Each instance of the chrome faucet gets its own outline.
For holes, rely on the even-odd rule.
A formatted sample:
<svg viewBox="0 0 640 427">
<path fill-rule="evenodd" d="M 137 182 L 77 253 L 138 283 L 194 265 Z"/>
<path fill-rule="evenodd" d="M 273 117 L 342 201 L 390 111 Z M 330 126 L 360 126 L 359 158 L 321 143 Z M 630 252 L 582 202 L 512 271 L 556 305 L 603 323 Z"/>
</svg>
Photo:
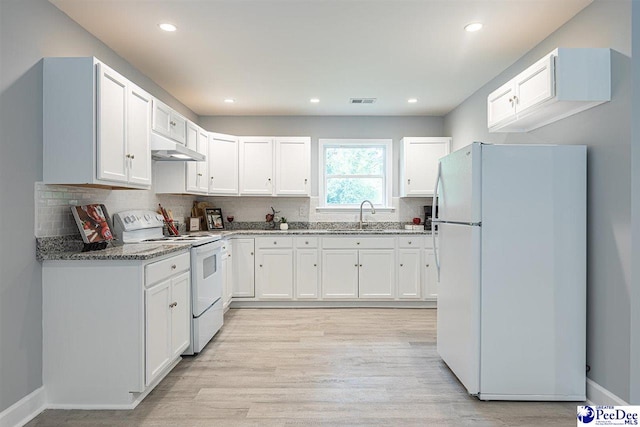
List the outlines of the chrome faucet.
<svg viewBox="0 0 640 427">
<path fill-rule="evenodd" d="M 363 227 L 363 206 L 366 202 L 367 203 L 371 206 L 371 213 L 374 214 L 375 214 L 375 209 L 372 203 L 368 200 L 365 200 L 361 203 L 360 208 L 360 212 L 359 229 L 362 229 Z"/>
</svg>

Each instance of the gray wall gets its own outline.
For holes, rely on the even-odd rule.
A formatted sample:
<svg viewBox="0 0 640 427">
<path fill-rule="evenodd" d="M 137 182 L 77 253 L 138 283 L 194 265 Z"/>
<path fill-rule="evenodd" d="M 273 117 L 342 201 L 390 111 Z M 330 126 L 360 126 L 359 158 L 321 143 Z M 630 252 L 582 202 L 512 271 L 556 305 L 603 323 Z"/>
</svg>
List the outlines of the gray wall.
<svg viewBox="0 0 640 427">
<path fill-rule="evenodd" d="M 136 70 L 102 43 L 45 0 L 0 0 L 0 39 L 1 47 L 0 90 L 0 136 L 2 151 L 0 158 L 0 224 L 3 224 L 0 242 L 0 412 L 42 385 L 42 303 L 41 266 L 35 259 L 34 224 L 34 182 L 42 179 L 42 73 L 41 58 L 47 56 L 96 56 L 148 91 L 195 121 L 197 116 Z"/>
<path fill-rule="evenodd" d="M 461 147 L 475 140 L 484 142 L 517 144 L 523 143 L 586 144 L 588 148 L 588 277 L 587 362 L 591 367 L 590 378 L 625 400 L 630 400 L 630 362 L 631 280 L 630 243 L 631 220 L 630 208 L 631 180 L 631 68 L 631 2 L 626 0 L 615 1 L 597 0 L 481 89 L 445 117 L 445 132 L 453 137 L 454 147 Z M 612 59 L 612 101 L 528 133 L 488 134 L 486 99 L 488 94 L 556 47 L 609 47 L 615 50 Z"/>
<path fill-rule="evenodd" d="M 398 177 L 399 141 L 402 137 L 413 136 L 448 136 L 443 133 L 443 119 L 439 117 L 413 116 L 200 116 L 200 125 L 207 130 L 222 133 L 241 136 L 312 136 L 312 167 L 311 172 L 312 196 L 318 196 L 318 138 L 393 138 L 393 161 L 394 169 L 393 180 L 394 184 L 393 195 L 398 196 Z"/>
<path fill-rule="evenodd" d="M 632 7 L 632 44 L 633 48 L 632 59 L 632 75 L 637 77 L 633 79 L 632 132 L 632 261 L 632 268 L 631 329 L 631 351 L 630 355 L 631 365 L 631 373 L 630 377 L 631 387 L 631 402 L 640 403 L 640 78 L 636 78 L 640 75 L 640 2 L 635 1 Z"/>
</svg>

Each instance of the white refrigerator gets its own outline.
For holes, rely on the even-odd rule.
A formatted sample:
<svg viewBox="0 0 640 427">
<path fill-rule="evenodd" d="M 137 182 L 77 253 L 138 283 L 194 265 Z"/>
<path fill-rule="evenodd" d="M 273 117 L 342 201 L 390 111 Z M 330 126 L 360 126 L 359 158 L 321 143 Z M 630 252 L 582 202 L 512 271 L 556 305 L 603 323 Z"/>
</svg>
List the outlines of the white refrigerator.
<svg viewBox="0 0 640 427">
<path fill-rule="evenodd" d="M 474 143 L 440 159 L 435 200 L 438 214 L 433 223 L 437 225 L 436 266 L 439 274 L 437 320 L 437 352 L 469 392 L 482 400 L 585 400 L 586 304 L 586 147 L 562 145 L 497 145 Z"/>
</svg>

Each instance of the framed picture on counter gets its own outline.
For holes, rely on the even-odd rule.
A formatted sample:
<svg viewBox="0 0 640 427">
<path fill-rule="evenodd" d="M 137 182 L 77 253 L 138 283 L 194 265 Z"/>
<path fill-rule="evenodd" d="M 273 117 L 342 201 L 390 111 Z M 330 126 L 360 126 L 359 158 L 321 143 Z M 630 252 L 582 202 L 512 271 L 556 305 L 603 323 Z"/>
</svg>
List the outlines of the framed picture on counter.
<svg viewBox="0 0 640 427">
<path fill-rule="evenodd" d="M 207 230 L 215 230 L 224 229 L 223 216 L 220 208 L 205 208 L 205 215 Z"/>
</svg>

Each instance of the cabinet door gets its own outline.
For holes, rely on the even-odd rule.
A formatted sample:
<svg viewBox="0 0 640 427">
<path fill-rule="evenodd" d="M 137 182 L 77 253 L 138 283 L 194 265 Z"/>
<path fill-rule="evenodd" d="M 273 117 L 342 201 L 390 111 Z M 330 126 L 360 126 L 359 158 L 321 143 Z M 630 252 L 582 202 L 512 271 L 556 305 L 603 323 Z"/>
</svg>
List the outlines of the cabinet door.
<svg viewBox="0 0 640 427">
<path fill-rule="evenodd" d="M 151 111 L 152 98 L 150 95 L 134 85 L 130 84 L 128 93 L 127 132 L 127 153 L 129 156 L 129 182 L 144 185 L 151 186 L 151 160 L 150 145 Z"/>
<path fill-rule="evenodd" d="M 250 137 L 252 138 L 240 138 L 240 165 L 239 169 L 240 177 L 240 195 L 273 195 L 273 140 L 269 138 Z"/>
<path fill-rule="evenodd" d="M 358 297 L 358 254 L 357 250 L 322 250 L 322 298 L 327 299 L 347 298 L 352 299 Z"/>
<path fill-rule="evenodd" d="M 209 186 L 208 171 L 208 163 L 209 137 L 208 132 L 200 128 L 198 134 L 197 149 L 198 153 L 205 155 L 206 160 L 202 162 L 196 162 L 197 166 L 197 176 L 198 178 L 197 191 L 204 194 L 208 193 Z"/>
<path fill-rule="evenodd" d="M 170 137 L 176 141 L 182 144 L 186 144 L 186 138 L 187 120 L 176 112 L 171 110 L 169 126 Z"/>
<path fill-rule="evenodd" d="M 451 138 L 403 138 L 403 161 L 404 169 L 403 196 L 416 196 L 421 197 L 433 195 L 436 181 L 439 159 L 449 154 L 450 148 Z"/>
<path fill-rule="evenodd" d="M 514 120 L 516 116 L 514 97 L 515 95 L 513 82 L 511 81 L 492 92 L 488 97 L 487 103 L 488 127 L 490 128 L 503 122 Z"/>
<path fill-rule="evenodd" d="M 406 249 L 398 251 L 398 298 L 407 299 L 416 299 L 421 297 L 421 254 L 419 249 Z"/>
<path fill-rule="evenodd" d="M 153 130 L 165 136 L 171 137 L 170 125 L 171 117 L 171 110 L 168 106 L 154 98 L 153 103 Z"/>
<path fill-rule="evenodd" d="M 319 269 L 318 266 L 318 251 L 315 249 L 297 249 L 296 252 L 295 285 L 296 289 L 295 296 L 300 299 L 307 298 L 318 298 Z"/>
<path fill-rule="evenodd" d="M 543 58 L 537 62 L 520 74 L 514 80 L 516 97 L 515 99 L 517 117 L 527 114 L 528 110 L 555 96 L 554 63 L 554 54 Z"/>
<path fill-rule="evenodd" d="M 383 298 L 385 299 L 394 297 L 395 270 L 394 268 L 395 250 L 390 249 L 388 250 L 359 250 L 359 298 Z"/>
<path fill-rule="evenodd" d="M 261 298 L 268 298 L 291 299 L 293 296 L 293 251 L 289 249 L 276 250 L 274 249 L 261 250 L 257 253 L 256 266 L 256 297 Z"/>
<path fill-rule="evenodd" d="M 190 272 L 186 272 L 171 279 L 171 301 L 170 305 L 171 325 L 171 350 L 172 360 L 178 357 L 189 345 L 191 338 L 191 326 L 190 289 Z"/>
<path fill-rule="evenodd" d="M 437 288 L 438 284 L 437 277 L 437 272 L 435 262 L 435 255 L 433 250 L 429 249 L 424 251 L 424 255 L 423 262 L 424 268 L 423 272 L 424 276 L 423 277 L 425 296 L 426 299 L 436 299 L 438 292 Z"/>
<path fill-rule="evenodd" d="M 275 194 L 285 196 L 309 196 L 310 192 L 310 138 L 306 137 L 298 138 L 277 138 L 275 141 Z"/>
<path fill-rule="evenodd" d="M 198 192 L 198 187 L 197 164 L 198 162 L 189 161 L 185 162 L 186 174 L 186 192 Z M 186 130 L 186 146 L 191 149 L 195 151 L 197 150 L 198 129 L 196 125 L 190 122 L 188 122 Z"/>
<path fill-rule="evenodd" d="M 127 80 L 123 77 L 103 64 L 98 64 L 97 69 L 99 81 L 98 89 L 97 152 L 97 178 L 117 182 L 128 182 L 128 173 L 126 151 L 126 116 Z"/>
<path fill-rule="evenodd" d="M 254 297 L 255 291 L 254 248 L 254 239 L 234 239 L 233 244 L 233 255 L 232 259 L 233 273 L 233 288 L 232 297 Z"/>
<path fill-rule="evenodd" d="M 238 142 L 237 138 L 230 136 L 217 134 L 213 134 L 210 141 L 209 148 L 209 193 L 215 195 L 238 194 Z"/>
<path fill-rule="evenodd" d="M 145 383 L 147 386 L 154 381 L 162 370 L 167 366 L 171 359 L 171 321 L 170 312 L 171 280 L 166 280 L 151 288 L 145 290 L 145 321 L 146 329 L 145 352 L 146 356 L 145 361 Z"/>
</svg>

